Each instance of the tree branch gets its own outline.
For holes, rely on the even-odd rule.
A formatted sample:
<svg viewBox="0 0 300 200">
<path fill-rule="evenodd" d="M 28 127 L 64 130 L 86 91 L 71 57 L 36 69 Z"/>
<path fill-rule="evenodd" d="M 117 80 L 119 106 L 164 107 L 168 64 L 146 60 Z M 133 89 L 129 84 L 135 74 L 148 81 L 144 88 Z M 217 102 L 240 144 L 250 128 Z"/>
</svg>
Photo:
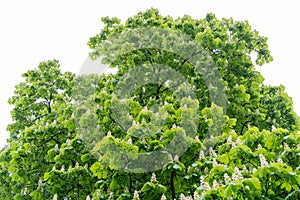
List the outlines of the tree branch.
<svg viewBox="0 0 300 200">
<path fill-rule="evenodd" d="M 198 54 L 202 53 L 202 50 L 201 50 L 197 52 L 193 52 L 192 54 L 189 58 L 185 58 L 181 64 L 182 65 L 186 62 L 188 61 L 193 57 Z"/>
<path fill-rule="evenodd" d="M 248 122 L 249 123 L 253 121 L 249 120 L 247 121 L 245 121 L 242 126 L 242 128 L 239 135 L 242 135 L 244 129 Z"/>
<path fill-rule="evenodd" d="M 174 180 L 176 172 L 173 170 L 172 169 L 170 183 L 171 187 L 172 199 L 176 199 L 176 195 L 175 191 Z"/>
</svg>

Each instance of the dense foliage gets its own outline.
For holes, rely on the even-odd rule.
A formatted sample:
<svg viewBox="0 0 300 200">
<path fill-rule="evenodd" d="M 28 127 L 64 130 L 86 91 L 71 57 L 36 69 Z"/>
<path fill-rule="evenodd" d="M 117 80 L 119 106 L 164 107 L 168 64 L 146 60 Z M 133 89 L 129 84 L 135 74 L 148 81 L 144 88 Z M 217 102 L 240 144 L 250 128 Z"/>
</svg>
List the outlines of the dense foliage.
<svg viewBox="0 0 300 200">
<path fill-rule="evenodd" d="M 92 76 L 76 79 L 74 74 L 60 71 L 58 60 L 41 62 L 36 70 L 30 70 L 23 75 L 25 81 L 16 86 L 15 94 L 8 102 L 14 106 L 11 114 L 14 122 L 7 127 L 10 133 L 9 144 L 0 151 L 0 198 L 4 200 L 17 199 L 120 199 L 187 199 L 300 199 L 300 149 L 299 118 L 293 111 L 291 98 L 284 92 L 284 87 L 268 86 L 263 83 L 264 79 L 256 69 L 250 55 L 256 54 L 256 64 L 261 65 L 272 61 L 266 38 L 261 36 L 245 21 L 236 21 L 232 19 L 217 19 L 214 14 L 209 14 L 203 19 L 193 19 L 188 15 L 175 19 L 169 16 L 161 16 L 155 8 L 139 13 L 122 24 L 118 18 L 103 18 L 104 27 L 99 34 L 89 40 L 88 44 L 92 51 L 90 55 L 95 59 L 101 57 L 108 66 L 119 68 L 115 74 L 103 74 L 99 77 Z M 175 54 L 177 48 L 184 44 L 172 44 L 173 49 L 143 48 L 128 52 L 132 44 L 115 41 L 118 46 L 120 56 L 112 59 L 114 48 L 101 48 L 106 42 L 128 30 L 152 27 L 181 32 L 206 51 L 215 64 L 224 84 L 220 89 L 226 94 L 226 109 L 212 101 L 210 90 L 204 79 L 194 68 L 191 60 Z M 178 100 L 168 86 L 163 84 L 147 84 L 137 87 L 131 97 L 126 98 L 128 110 L 123 110 L 124 103 L 113 94 L 118 88 L 117 83 L 128 84 L 128 88 L 138 77 L 129 77 L 125 80 L 124 75 L 138 66 L 151 66 L 156 74 L 155 64 L 166 65 L 179 72 L 194 89 L 195 99 L 186 96 Z M 166 161 L 162 168 L 155 168 L 155 163 L 141 174 L 126 169 L 142 167 L 124 161 L 129 159 L 127 154 L 115 154 L 105 150 L 114 145 L 127 152 L 142 153 L 163 149 L 175 139 L 186 140 L 190 147 L 180 156 L 168 151 L 161 159 Z M 83 127 L 88 127 L 93 119 L 98 123 L 102 140 L 95 144 L 98 156 L 88 147 L 85 135 L 79 131 L 94 131 Z M 210 146 L 204 145 L 208 131 L 219 122 L 212 117 L 217 112 L 223 123 L 220 133 L 212 136 L 214 143 Z M 75 106 L 72 98 L 77 90 L 96 80 L 95 95 L 81 93 L 76 97 L 83 105 Z M 145 125 L 150 127 L 150 136 L 145 138 L 133 136 Z M 120 124 L 113 112 L 118 110 L 124 124 Z M 134 42 L 144 35 L 133 31 Z M 165 40 L 164 36 L 152 35 L 156 41 Z M 195 130 L 197 134 L 191 137 L 188 133 L 188 128 Z M 198 108 L 198 115 L 189 108 Z M 181 126 L 185 119 L 188 126 Z M 154 105 L 160 105 L 157 110 L 153 109 Z M 195 56 L 196 52 L 191 52 L 190 57 Z M 180 147 L 171 145 L 173 150 Z M 89 110 L 92 101 L 93 109 Z"/>
</svg>

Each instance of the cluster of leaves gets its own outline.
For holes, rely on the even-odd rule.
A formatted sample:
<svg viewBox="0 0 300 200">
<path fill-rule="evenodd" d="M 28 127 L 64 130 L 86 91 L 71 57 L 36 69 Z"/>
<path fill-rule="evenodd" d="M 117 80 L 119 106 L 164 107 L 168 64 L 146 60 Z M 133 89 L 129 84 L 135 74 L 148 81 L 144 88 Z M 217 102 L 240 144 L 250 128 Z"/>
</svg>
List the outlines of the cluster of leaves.
<svg viewBox="0 0 300 200">
<path fill-rule="evenodd" d="M 36 70 L 31 70 L 24 74 L 25 81 L 16 86 L 15 94 L 9 101 L 14 107 L 12 111 L 13 123 L 8 126 L 11 135 L 7 146 L 0 151 L 0 199 L 93 199 L 98 200 L 105 199 L 183 199 L 298 199 L 300 195 L 300 148 L 299 119 L 292 109 L 292 101 L 284 91 L 284 86 L 276 87 L 263 85 L 263 77 L 255 69 L 250 56 L 253 52 L 257 54 L 256 64 L 261 65 L 272 60 L 267 44 L 267 39 L 259 35 L 248 23 L 226 19 L 219 20 L 212 14 L 208 14 L 205 19 L 196 20 L 187 15 L 174 20 L 171 16 L 162 17 L 156 9 L 150 9 L 128 19 L 123 25 L 118 18 L 102 18 L 105 27 L 98 35 L 90 39 L 88 44 L 93 51 L 90 56 L 95 59 L 100 56 L 109 66 L 119 68 L 116 74 L 101 75 L 100 77 L 91 76 L 75 79 L 72 73 L 60 71 L 58 60 L 42 62 Z M 156 48 L 144 48 L 129 52 L 131 43 L 120 42 L 121 56 L 111 59 L 112 52 L 108 49 L 99 49 L 105 42 L 129 29 L 151 27 L 174 30 L 186 35 L 205 50 L 216 64 L 224 83 L 222 90 L 226 93 L 227 110 L 211 101 L 210 87 L 205 84 L 205 77 L 198 75 L 190 61 L 198 52 L 191 52 L 188 59 L 168 51 Z M 139 76 L 123 77 L 137 66 L 151 65 L 154 74 L 158 72 L 153 64 L 164 64 L 179 72 L 190 84 L 180 84 L 175 94 L 169 87 L 177 86 L 174 81 L 161 80 L 164 84 L 147 84 L 136 88 L 131 97 L 120 99 L 114 94 L 120 84 L 130 87 Z M 145 159 L 136 155 L 161 150 L 168 146 L 168 152 L 153 161 L 145 160 L 146 166 L 137 165 L 135 161 Z M 205 142 L 206 134 L 220 122 L 224 124 L 219 134 L 212 135 L 213 145 L 208 146 Z M 186 142 L 189 146 L 182 155 L 176 155 L 182 147 L 173 140 Z M 194 88 L 196 99 L 185 94 L 190 88 Z M 96 89 L 92 91 L 81 89 L 92 83 Z M 147 168 L 147 172 L 133 173 L 130 169 L 136 171 L 142 167 Z M 137 39 L 141 37 L 140 33 L 132 32 L 132 37 Z M 74 105 L 74 94 L 81 105 Z M 173 50 L 181 46 L 174 41 Z M 123 150 L 115 154 L 114 147 Z M 163 45 L 170 45 L 167 39 Z M 154 34 L 154 38 L 160 41 L 158 36 Z M 165 73 L 172 78 L 167 69 Z M 176 95 L 185 97 L 177 99 Z M 214 118 L 216 112 L 219 118 Z M 195 135 L 189 134 L 195 130 Z"/>
</svg>

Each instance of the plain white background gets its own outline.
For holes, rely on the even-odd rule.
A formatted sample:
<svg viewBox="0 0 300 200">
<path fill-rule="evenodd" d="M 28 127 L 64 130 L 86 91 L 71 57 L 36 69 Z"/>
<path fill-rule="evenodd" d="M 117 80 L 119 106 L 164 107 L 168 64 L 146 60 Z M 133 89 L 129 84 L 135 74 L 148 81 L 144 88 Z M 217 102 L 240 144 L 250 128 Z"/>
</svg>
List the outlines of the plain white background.
<svg viewBox="0 0 300 200">
<path fill-rule="evenodd" d="M 117 16 L 124 22 L 128 17 L 152 7 L 158 8 L 163 15 L 170 15 L 175 18 L 187 14 L 195 18 L 203 18 L 209 12 L 215 13 L 218 18 L 227 17 L 232 17 L 236 20 L 248 20 L 254 29 L 258 30 L 260 34 L 269 38 L 269 47 L 274 58 L 273 62 L 257 69 L 265 76 L 266 84 L 277 85 L 282 84 L 286 86 L 286 90 L 293 98 L 295 111 L 300 115 L 300 96 L 298 88 L 300 84 L 299 71 L 299 41 L 300 31 L 299 27 L 300 11 L 300 6 L 297 0 L 251 0 L 246 1 L 240 0 L 143 0 L 88 0 L 84 1 L 56 0 L 49 1 L 33 0 L 0 1 L 0 62 L 1 68 L 0 87 L 0 114 L 0 147 L 4 145 L 7 137 L 6 126 L 11 122 L 10 115 L 11 108 L 7 103 L 8 98 L 13 95 L 14 86 L 22 81 L 21 74 L 30 69 L 34 69 L 42 61 L 52 59 L 59 59 L 63 70 L 77 73 L 88 54 L 89 50 L 86 44 L 89 38 L 100 32 L 102 26 L 100 19 L 105 16 Z"/>
</svg>

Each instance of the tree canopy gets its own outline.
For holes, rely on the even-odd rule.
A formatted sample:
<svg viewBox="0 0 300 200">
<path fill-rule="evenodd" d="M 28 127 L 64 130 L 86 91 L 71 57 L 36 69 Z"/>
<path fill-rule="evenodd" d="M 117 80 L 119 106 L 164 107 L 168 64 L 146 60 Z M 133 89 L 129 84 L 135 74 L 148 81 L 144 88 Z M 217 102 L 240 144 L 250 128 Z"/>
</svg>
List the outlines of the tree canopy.
<svg viewBox="0 0 300 200">
<path fill-rule="evenodd" d="M 14 95 L 8 102 L 14 106 L 11 114 L 13 121 L 7 128 L 10 133 L 8 144 L 0 151 L 0 199 L 16 199 L 95 199 L 124 199 L 163 199 L 300 199 L 300 136 L 299 118 L 293 110 L 292 100 L 285 92 L 284 86 L 270 86 L 264 84 L 264 79 L 255 67 L 272 61 L 266 38 L 262 36 L 245 21 L 236 21 L 232 19 L 219 19 L 213 14 L 208 14 L 202 19 L 194 19 L 187 15 L 174 19 L 170 16 L 162 16 L 157 9 L 150 9 L 128 18 L 124 24 L 116 17 L 105 17 L 101 19 L 105 26 L 97 35 L 89 39 L 88 44 L 91 49 L 90 58 L 100 59 L 111 68 L 117 68 L 116 73 L 78 76 L 70 72 L 61 72 L 58 60 L 42 61 L 36 70 L 30 70 L 23 74 L 25 81 L 16 86 Z"/>
</svg>

